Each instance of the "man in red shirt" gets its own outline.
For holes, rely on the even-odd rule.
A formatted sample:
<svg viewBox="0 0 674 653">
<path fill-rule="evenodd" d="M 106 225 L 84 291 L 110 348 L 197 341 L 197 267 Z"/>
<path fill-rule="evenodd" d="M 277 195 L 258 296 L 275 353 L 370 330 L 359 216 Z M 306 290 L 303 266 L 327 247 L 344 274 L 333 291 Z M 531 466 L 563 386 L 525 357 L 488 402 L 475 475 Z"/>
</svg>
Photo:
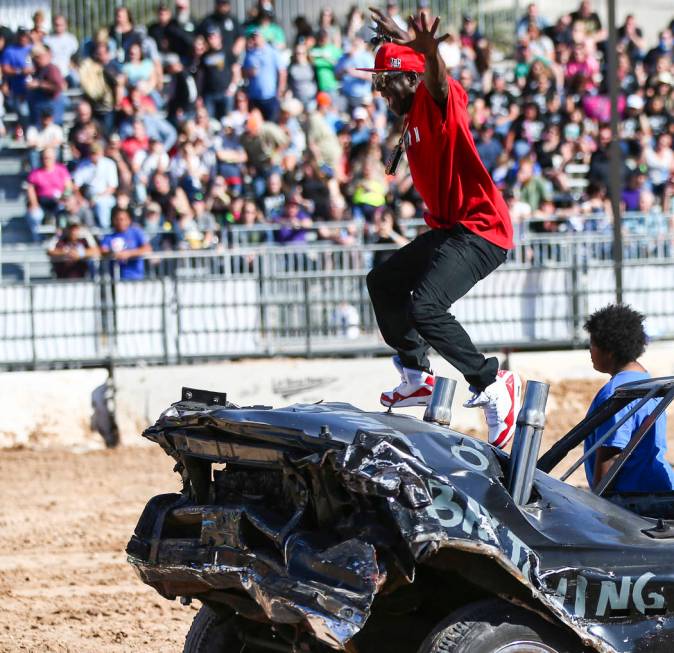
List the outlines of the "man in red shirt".
<svg viewBox="0 0 674 653">
<path fill-rule="evenodd" d="M 466 407 L 483 407 L 489 429 L 489 441 L 497 447 L 505 446 L 514 433 L 516 413 L 519 405 L 520 380 L 513 372 L 499 370 L 497 358 L 486 358 L 476 349 L 469 336 L 449 311 L 452 304 L 506 260 L 507 252 L 512 246 L 512 226 L 506 204 L 480 159 L 471 135 L 466 107 L 468 100 L 463 88 L 448 75 L 437 47 L 448 35 L 436 38 L 437 19 L 429 29 L 424 15 L 419 24 L 410 18 L 412 38 L 385 15 L 373 9 L 373 15 L 380 32 L 391 39 L 380 47 L 376 55 L 373 83 L 393 112 L 405 118 L 400 145 L 405 149 L 413 181 L 427 208 L 425 219 L 431 229 L 418 237 L 371 271 L 367 277 L 368 288 L 380 329 L 386 342 L 397 351 L 394 362 L 403 380 L 393 391 L 381 393 L 381 403 L 386 406 L 425 405 L 432 392 L 434 380 L 427 354 L 430 345 L 463 374 L 474 393 Z"/>
<path fill-rule="evenodd" d="M 63 94 L 66 84 L 57 66 L 51 62 L 51 52 L 43 44 L 38 44 L 31 49 L 31 55 L 34 65 L 34 71 L 31 79 L 26 81 L 26 87 L 28 91 L 28 101 L 31 124 L 38 126 L 41 112 L 46 108 L 51 109 L 55 124 L 59 125 L 63 124 L 63 116 L 65 105 Z"/>
</svg>

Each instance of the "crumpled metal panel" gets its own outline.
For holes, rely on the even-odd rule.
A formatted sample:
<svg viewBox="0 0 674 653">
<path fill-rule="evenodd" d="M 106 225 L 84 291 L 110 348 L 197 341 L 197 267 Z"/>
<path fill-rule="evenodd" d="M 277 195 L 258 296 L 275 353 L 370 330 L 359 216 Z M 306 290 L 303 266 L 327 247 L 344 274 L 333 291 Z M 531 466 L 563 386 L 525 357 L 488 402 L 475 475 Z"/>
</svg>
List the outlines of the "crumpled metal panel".
<svg viewBox="0 0 674 653">
<path fill-rule="evenodd" d="M 330 475 L 350 497 L 363 497 L 379 510 L 381 522 L 395 526 L 381 538 L 374 529 L 361 529 L 358 536 L 325 548 L 313 535 L 294 527 L 284 531 L 280 564 L 264 560 L 256 551 L 247 551 L 245 568 L 220 564 L 217 552 L 212 564 L 194 565 L 187 572 L 160 562 L 156 568 L 134 559 L 141 576 L 151 584 L 154 573 L 167 582 L 187 573 L 210 587 L 241 585 L 272 620 L 281 623 L 303 623 L 324 643 L 339 650 L 363 627 L 376 596 L 387 576 L 376 550 L 397 538 L 407 550 L 407 558 L 398 561 L 412 582 L 415 566 L 430 563 L 443 548 L 478 553 L 492 559 L 531 593 L 532 604 L 557 617 L 597 651 L 630 653 L 674 651 L 674 564 L 674 540 L 649 538 L 643 531 L 653 527 L 653 522 L 582 490 L 570 487 L 537 470 L 535 488 L 539 499 L 525 508 L 516 506 L 503 485 L 507 456 L 481 441 L 406 416 L 365 412 L 344 404 L 297 405 L 275 410 L 233 410 L 183 411 L 178 403 L 145 435 L 174 455 L 178 452 L 239 464 L 251 458 L 258 467 L 264 461 L 290 469 Z M 264 531 L 263 517 L 256 526 Z M 220 560 L 227 552 L 220 547 Z"/>
<path fill-rule="evenodd" d="M 175 556 L 166 550 L 155 565 L 130 555 L 129 560 L 143 581 L 157 588 L 178 584 L 204 592 L 210 589 L 218 590 L 235 588 L 245 590 L 258 605 L 270 621 L 281 624 L 306 624 L 318 640 L 336 649 L 341 649 L 365 624 L 377 589 L 385 581 L 385 572 L 379 569 L 375 547 L 356 540 L 350 540 L 324 550 L 315 550 L 297 537 L 287 544 L 287 567 L 269 565 L 254 554 L 234 556 L 224 549 L 212 549 L 212 560 L 198 564 L 174 563 Z"/>
</svg>

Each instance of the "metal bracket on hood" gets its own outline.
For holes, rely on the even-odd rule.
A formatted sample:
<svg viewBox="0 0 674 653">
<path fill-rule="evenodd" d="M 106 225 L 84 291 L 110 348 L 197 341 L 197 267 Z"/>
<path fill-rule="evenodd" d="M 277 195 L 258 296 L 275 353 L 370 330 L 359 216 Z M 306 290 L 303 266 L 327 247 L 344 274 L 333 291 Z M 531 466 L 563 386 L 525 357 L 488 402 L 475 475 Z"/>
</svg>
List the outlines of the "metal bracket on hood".
<svg viewBox="0 0 674 653">
<path fill-rule="evenodd" d="M 181 402 L 186 402 L 211 406 L 231 407 L 232 405 L 227 403 L 227 393 L 217 392 L 186 387 L 182 387 Z"/>
</svg>

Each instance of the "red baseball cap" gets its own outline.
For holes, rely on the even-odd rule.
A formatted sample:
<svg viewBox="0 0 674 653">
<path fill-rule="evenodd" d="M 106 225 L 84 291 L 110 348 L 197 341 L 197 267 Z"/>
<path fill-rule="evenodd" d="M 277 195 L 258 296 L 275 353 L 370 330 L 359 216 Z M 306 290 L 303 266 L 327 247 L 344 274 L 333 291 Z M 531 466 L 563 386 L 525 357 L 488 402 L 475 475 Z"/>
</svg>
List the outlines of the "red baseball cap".
<svg viewBox="0 0 674 653">
<path fill-rule="evenodd" d="M 425 69 L 425 57 L 408 46 L 399 45 L 391 42 L 386 42 L 379 47 L 376 54 L 374 68 L 357 68 L 366 72 L 412 72 L 423 73 Z"/>
</svg>

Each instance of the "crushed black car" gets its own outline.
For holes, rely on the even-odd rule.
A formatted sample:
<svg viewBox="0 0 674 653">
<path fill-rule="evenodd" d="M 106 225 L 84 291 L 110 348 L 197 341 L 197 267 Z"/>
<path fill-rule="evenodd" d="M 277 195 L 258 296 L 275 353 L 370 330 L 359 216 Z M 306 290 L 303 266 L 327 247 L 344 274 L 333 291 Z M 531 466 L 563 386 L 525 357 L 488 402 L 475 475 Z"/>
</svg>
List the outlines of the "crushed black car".
<svg viewBox="0 0 674 653">
<path fill-rule="evenodd" d="M 538 458 L 547 386 L 529 381 L 511 455 L 444 425 L 449 419 L 437 402 L 427 410 L 427 421 L 393 413 L 366 412 L 344 403 L 297 404 L 282 408 L 234 406 L 224 394 L 185 388 L 182 396 L 143 434 L 175 459 L 183 490 L 150 499 L 127 547 L 128 558 L 142 580 L 166 598 L 203 603 L 186 638 L 186 653 L 322 652 L 340 649 L 355 653 L 481 653 L 674 652 L 674 494 L 622 495 L 611 491 L 611 484 L 652 423 L 674 398 L 674 377 L 622 385 L 608 402 Z M 629 404 L 637 407 L 654 398 L 660 402 L 594 493 L 554 478 L 549 473 L 606 418 Z"/>
</svg>

